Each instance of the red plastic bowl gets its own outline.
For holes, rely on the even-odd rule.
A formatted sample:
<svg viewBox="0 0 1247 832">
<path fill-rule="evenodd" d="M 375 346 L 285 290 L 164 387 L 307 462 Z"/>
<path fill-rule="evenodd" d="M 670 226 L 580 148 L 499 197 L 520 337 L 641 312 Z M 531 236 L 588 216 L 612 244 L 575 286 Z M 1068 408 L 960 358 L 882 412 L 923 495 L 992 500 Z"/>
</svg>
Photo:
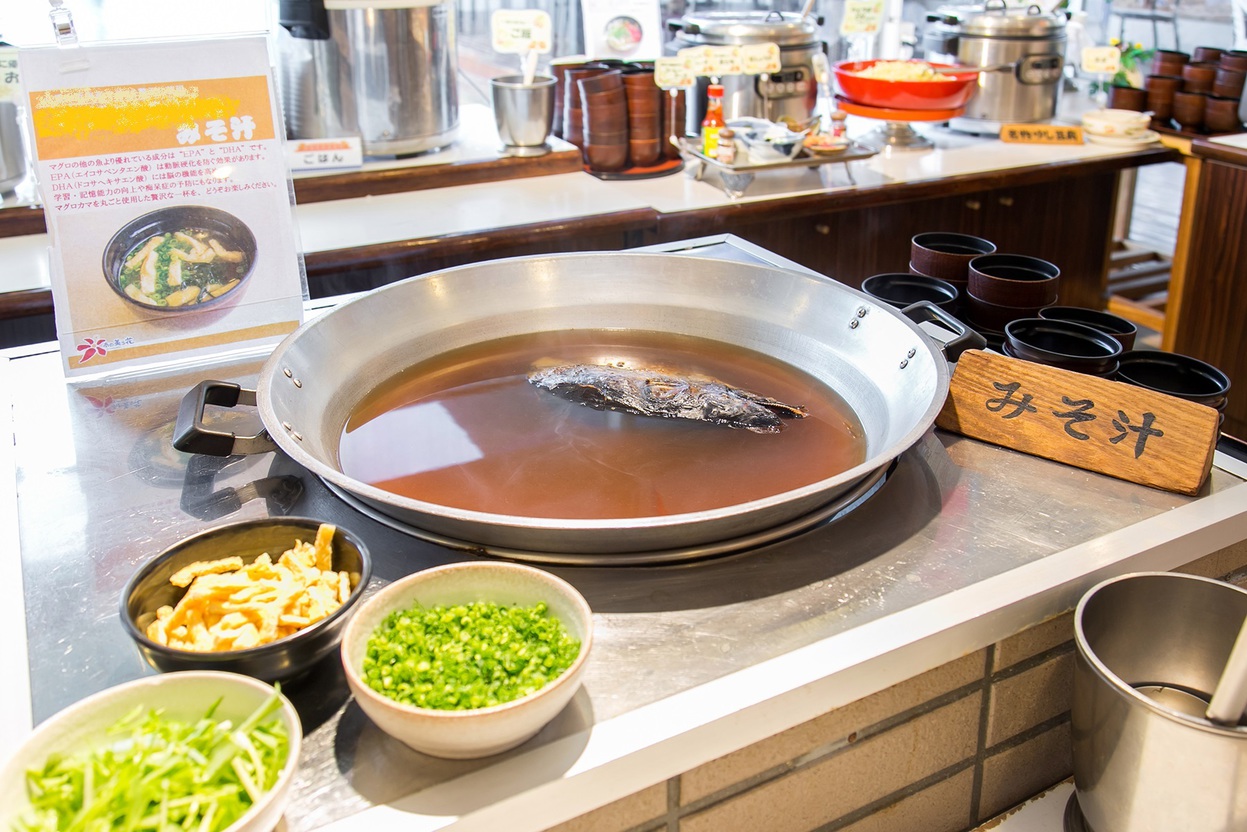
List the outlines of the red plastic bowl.
<svg viewBox="0 0 1247 832">
<path fill-rule="evenodd" d="M 926 61 L 933 68 L 954 69 L 959 71 L 943 74 L 939 79 L 924 81 L 903 81 L 866 77 L 856 74 L 880 62 L 877 60 L 837 62 L 833 67 L 839 89 L 844 97 L 859 104 L 871 107 L 897 109 L 932 110 L 960 108 L 965 105 L 976 92 L 980 70 Z"/>
</svg>

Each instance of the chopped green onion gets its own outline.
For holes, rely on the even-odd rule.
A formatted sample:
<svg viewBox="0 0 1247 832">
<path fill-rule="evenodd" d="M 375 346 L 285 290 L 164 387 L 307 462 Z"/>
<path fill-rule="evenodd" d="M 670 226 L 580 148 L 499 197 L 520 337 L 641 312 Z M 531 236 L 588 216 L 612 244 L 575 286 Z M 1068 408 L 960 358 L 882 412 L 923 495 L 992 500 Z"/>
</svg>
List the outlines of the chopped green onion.
<svg viewBox="0 0 1247 832">
<path fill-rule="evenodd" d="M 179 828 L 193 832 L 219 832 L 237 821 L 264 793 L 273 788 L 289 754 L 289 738 L 281 721 L 267 718 L 281 705 L 276 691 L 236 729 L 228 720 L 213 720 L 219 701 L 201 719 L 187 722 L 166 718 L 160 710 L 137 708 L 107 731 L 114 741 L 93 751 L 50 755 L 42 768 L 28 769 L 26 783 L 30 809 L 13 824 L 13 832 L 143 832 Z"/>
<path fill-rule="evenodd" d="M 467 710 L 503 704 L 535 692 L 563 673 L 574 663 L 580 651 L 580 641 L 572 637 L 544 602 L 528 607 L 499 605 L 490 601 L 427 609 L 419 605 L 390 613 L 370 636 L 363 663 L 363 678 L 370 688 L 398 702 L 423 708 L 445 710 Z"/>
</svg>

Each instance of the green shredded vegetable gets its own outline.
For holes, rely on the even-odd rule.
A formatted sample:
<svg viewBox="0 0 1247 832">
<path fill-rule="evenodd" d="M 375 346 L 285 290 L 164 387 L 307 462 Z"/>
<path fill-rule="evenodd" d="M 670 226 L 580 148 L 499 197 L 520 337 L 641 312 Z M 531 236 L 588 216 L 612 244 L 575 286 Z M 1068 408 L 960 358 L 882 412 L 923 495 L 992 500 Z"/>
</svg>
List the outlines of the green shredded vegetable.
<svg viewBox="0 0 1247 832">
<path fill-rule="evenodd" d="M 390 613 L 369 637 L 363 664 L 363 678 L 370 688 L 398 702 L 423 708 L 443 710 L 469 710 L 509 702 L 535 692 L 567 670 L 579 656 L 580 644 L 556 617 L 549 615 L 545 602 L 530 607 L 508 606 L 484 602 L 452 606 L 415 607 Z"/>
<path fill-rule="evenodd" d="M 26 786 L 31 808 L 11 827 L 16 832 L 135 832 L 178 829 L 190 832 L 220 832 L 235 822 L 274 785 L 289 755 L 289 739 L 282 721 L 269 718 L 281 704 L 277 691 L 237 727 L 213 716 L 220 700 L 201 718 L 192 722 L 166 718 L 160 710 L 139 707 L 109 729 L 110 743 L 93 751 L 50 755 L 42 768 L 27 771 Z"/>
</svg>

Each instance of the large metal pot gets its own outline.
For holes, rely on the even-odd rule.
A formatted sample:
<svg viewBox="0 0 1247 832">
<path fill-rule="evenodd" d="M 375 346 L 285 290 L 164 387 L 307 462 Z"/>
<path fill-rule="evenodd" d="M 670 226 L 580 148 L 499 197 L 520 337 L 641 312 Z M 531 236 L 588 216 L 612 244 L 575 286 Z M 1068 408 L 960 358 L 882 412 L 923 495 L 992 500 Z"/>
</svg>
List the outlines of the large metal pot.
<svg viewBox="0 0 1247 832">
<path fill-rule="evenodd" d="M 948 363 L 933 341 L 899 311 L 831 279 L 754 264 L 660 253 L 599 252 L 512 258 L 452 268 L 389 285 L 352 300 L 303 325 L 280 344 L 262 368 L 255 395 L 261 420 L 276 444 L 312 473 L 389 517 L 455 540 L 532 552 L 647 552 L 733 539 L 782 524 L 815 511 L 883 467 L 919 439 L 933 423 L 948 391 Z M 653 331 L 713 339 L 769 355 L 832 386 L 859 418 L 867 437 L 866 460 L 850 470 L 801 488 L 725 508 L 678 515 L 596 520 L 550 519 L 468 511 L 405 498 L 345 476 L 338 466 L 339 441 L 345 421 L 364 396 L 403 369 L 451 350 L 525 333 L 587 328 Z M 191 419 L 183 408 L 176 443 L 182 450 L 228 454 L 241 450 L 231 436 L 186 438 L 183 425 Z M 230 403 L 228 393 L 208 403 Z M 406 435 L 395 441 L 420 441 Z"/>
<path fill-rule="evenodd" d="M 814 68 L 815 56 L 826 53 L 826 45 L 818 36 L 819 20 L 794 13 L 755 11 L 716 11 L 692 14 L 667 22 L 674 36 L 664 49 L 671 55 L 685 48 L 701 46 L 733 46 L 773 43 L 780 47 L 780 72 L 758 75 L 725 75 L 719 81 L 724 88 L 724 118 L 756 117 L 776 121 L 786 118 L 803 125 L 813 117 L 818 89 Z M 697 135 L 706 112 L 709 78 L 704 76 L 688 92 L 686 131 Z"/>
<path fill-rule="evenodd" d="M 1145 572 L 1124 575 L 1101 582 L 1082 598 L 1075 612 L 1076 659 L 1071 712 L 1073 772 L 1079 810 L 1089 829 L 1117 832 L 1230 832 L 1247 828 L 1247 724 L 1232 726 L 1213 724 L 1204 713 L 1221 677 L 1247 611 L 1247 591 L 1228 583 L 1180 573 Z"/>
<path fill-rule="evenodd" d="M 990 0 L 982 7 L 944 8 L 928 16 L 931 30 L 923 36 L 928 60 L 947 61 L 967 66 L 983 68 L 977 93 L 966 106 L 965 113 L 952 121 L 950 126 L 971 132 L 996 133 L 1002 123 L 1039 122 L 1055 117 L 1063 74 L 1067 19 L 1063 14 L 1043 12 L 1037 5 L 1024 8 L 1006 7 L 1002 0 Z"/>
<path fill-rule="evenodd" d="M 459 126 L 457 83 L 458 69 L 454 4 L 446 0 L 281 0 L 281 25 L 276 32 L 284 117 L 290 137 L 303 139 L 360 136 L 365 154 L 378 156 L 403 155 L 432 151 L 452 144 Z"/>
</svg>

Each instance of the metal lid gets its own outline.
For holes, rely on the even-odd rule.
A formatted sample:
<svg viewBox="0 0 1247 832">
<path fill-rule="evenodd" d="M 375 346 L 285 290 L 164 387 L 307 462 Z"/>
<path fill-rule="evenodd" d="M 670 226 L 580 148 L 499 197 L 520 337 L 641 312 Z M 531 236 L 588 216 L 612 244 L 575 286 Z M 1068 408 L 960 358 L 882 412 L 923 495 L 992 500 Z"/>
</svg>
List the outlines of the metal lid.
<svg viewBox="0 0 1247 832">
<path fill-rule="evenodd" d="M 796 13 L 766 12 L 736 12 L 722 11 L 687 15 L 669 24 L 680 39 L 693 44 L 720 45 L 741 45 L 763 43 L 775 43 L 780 46 L 810 44 L 817 39 L 817 21 Z"/>
<path fill-rule="evenodd" d="M 1064 15 L 1045 13 L 1036 4 L 1025 8 L 1006 8 L 1002 2 L 988 2 L 983 13 L 969 17 L 962 23 L 961 32 L 966 35 L 991 36 L 1050 37 L 1063 35 L 1067 20 Z"/>
</svg>

